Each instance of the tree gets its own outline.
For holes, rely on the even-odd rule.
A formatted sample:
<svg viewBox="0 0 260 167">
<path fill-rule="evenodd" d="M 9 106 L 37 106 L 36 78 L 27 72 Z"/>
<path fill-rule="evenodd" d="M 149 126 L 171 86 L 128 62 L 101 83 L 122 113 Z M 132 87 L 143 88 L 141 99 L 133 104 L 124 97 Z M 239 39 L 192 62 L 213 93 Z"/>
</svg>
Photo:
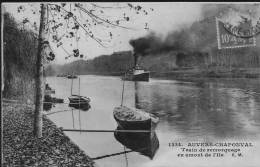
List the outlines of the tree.
<svg viewBox="0 0 260 167">
<path fill-rule="evenodd" d="M 5 71 L 4 74 L 4 83 L 5 87 L 3 89 L 3 97 L 13 97 L 16 95 L 24 95 L 23 97 L 24 101 L 31 100 L 34 96 L 30 94 L 30 90 L 26 89 L 34 85 L 34 82 L 31 82 L 35 73 L 35 56 L 31 56 L 36 54 L 37 50 L 37 40 L 34 38 L 35 34 L 31 31 L 18 28 L 21 25 L 17 23 L 14 17 L 13 17 L 7 12 L 3 14 L 4 21 L 3 24 L 3 42 L 4 46 L 3 51 L 3 66 Z"/>
<path fill-rule="evenodd" d="M 137 5 L 136 6 L 129 3 L 123 6 L 100 6 L 94 3 L 42 3 L 40 11 L 40 24 L 38 37 L 38 44 L 37 61 L 36 65 L 37 67 L 35 79 L 36 85 L 35 114 L 34 123 L 34 133 L 38 138 L 42 137 L 42 115 L 44 91 L 44 85 L 43 75 L 44 65 L 46 61 L 50 61 L 54 60 L 55 56 L 54 50 L 52 46 L 55 44 L 57 48 L 61 47 L 67 55 L 66 59 L 73 56 L 76 57 L 83 57 L 85 56 L 79 52 L 78 43 L 81 37 L 80 33 L 83 33 L 87 36 L 94 40 L 103 47 L 107 47 L 105 42 L 109 42 L 113 38 L 113 34 L 111 32 L 107 32 L 110 39 L 105 40 L 97 36 L 94 32 L 93 27 L 101 25 L 107 28 L 112 27 L 118 27 L 126 29 L 133 29 L 126 26 L 122 25 L 123 22 L 129 22 L 130 18 L 124 11 L 122 18 L 118 18 L 115 20 L 111 20 L 107 17 L 104 17 L 104 9 L 128 9 L 136 14 L 141 14 L 147 15 L 148 11 Z M 71 53 L 65 49 L 64 44 L 64 38 L 75 38 L 76 48 L 73 49 Z M 25 18 L 22 22 L 25 24 L 30 23 L 37 31 L 37 22 L 31 23 L 29 18 Z M 25 11 L 25 7 L 22 5 L 18 7 L 17 11 L 21 12 Z M 38 13 L 33 8 L 32 10 L 33 14 Z M 148 29 L 147 24 L 145 22 L 145 29 Z M 80 14 L 75 14 L 77 10 Z M 49 37 L 53 40 L 51 42 Z M 149 9 L 152 11 L 154 9 Z M 30 5 L 31 7 L 34 5 Z"/>
</svg>

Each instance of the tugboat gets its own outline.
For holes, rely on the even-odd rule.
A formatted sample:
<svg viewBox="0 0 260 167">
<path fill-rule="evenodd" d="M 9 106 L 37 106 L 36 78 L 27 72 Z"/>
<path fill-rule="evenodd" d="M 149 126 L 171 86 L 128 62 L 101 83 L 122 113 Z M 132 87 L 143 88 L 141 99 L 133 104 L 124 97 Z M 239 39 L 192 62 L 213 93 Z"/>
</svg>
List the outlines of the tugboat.
<svg viewBox="0 0 260 167">
<path fill-rule="evenodd" d="M 126 72 L 126 74 L 123 79 L 125 80 L 132 81 L 144 81 L 148 82 L 149 80 L 150 72 L 145 70 L 141 67 L 137 65 L 134 68 L 130 69 Z"/>
<path fill-rule="evenodd" d="M 138 57 L 136 53 L 133 54 L 134 58 L 134 67 L 128 70 L 125 75 L 122 79 L 124 80 L 131 81 L 144 81 L 148 82 L 149 81 L 150 73 L 150 72 L 146 70 L 142 67 L 137 64 Z"/>
</svg>

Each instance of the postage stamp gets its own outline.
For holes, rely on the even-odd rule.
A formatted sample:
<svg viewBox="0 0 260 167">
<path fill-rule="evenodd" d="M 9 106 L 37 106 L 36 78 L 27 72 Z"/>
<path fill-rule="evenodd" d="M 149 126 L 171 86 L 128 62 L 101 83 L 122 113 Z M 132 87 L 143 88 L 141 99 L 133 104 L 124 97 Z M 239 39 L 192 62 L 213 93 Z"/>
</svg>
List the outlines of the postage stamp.
<svg viewBox="0 0 260 167">
<path fill-rule="evenodd" d="M 237 35 L 233 34 L 226 29 L 225 27 L 225 23 L 220 19 L 216 17 L 216 25 L 217 35 L 218 49 L 225 49 L 234 48 L 249 47 L 256 46 L 256 40 L 255 36 L 250 37 L 248 38 L 236 36 Z"/>
</svg>

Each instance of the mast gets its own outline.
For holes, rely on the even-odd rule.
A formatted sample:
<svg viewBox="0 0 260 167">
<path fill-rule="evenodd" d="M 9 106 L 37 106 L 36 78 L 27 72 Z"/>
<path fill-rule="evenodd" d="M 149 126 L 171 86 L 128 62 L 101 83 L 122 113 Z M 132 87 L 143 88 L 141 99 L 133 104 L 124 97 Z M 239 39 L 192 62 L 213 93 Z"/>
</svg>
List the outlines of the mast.
<svg viewBox="0 0 260 167">
<path fill-rule="evenodd" d="M 71 94 L 72 96 L 73 84 L 73 79 L 72 77 L 71 88 Z"/>
<path fill-rule="evenodd" d="M 123 86 L 121 98 L 121 106 L 123 106 L 123 102 L 124 92 L 124 88 L 126 75 L 126 73 L 125 71 L 123 82 Z"/>
</svg>

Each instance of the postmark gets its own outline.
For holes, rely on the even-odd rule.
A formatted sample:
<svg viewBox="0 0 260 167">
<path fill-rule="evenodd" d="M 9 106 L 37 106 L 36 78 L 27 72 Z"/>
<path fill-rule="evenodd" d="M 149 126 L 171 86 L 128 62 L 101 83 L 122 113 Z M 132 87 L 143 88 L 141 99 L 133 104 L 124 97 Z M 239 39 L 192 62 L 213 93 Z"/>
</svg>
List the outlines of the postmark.
<svg viewBox="0 0 260 167">
<path fill-rule="evenodd" d="M 216 25 L 217 35 L 218 49 L 227 49 L 234 48 L 249 47 L 256 46 L 256 40 L 255 36 L 245 38 L 237 36 L 232 33 L 228 31 L 227 30 L 224 25 L 226 24 L 221 20 L 222 19 L 216 17 Z"/>
</svg>

